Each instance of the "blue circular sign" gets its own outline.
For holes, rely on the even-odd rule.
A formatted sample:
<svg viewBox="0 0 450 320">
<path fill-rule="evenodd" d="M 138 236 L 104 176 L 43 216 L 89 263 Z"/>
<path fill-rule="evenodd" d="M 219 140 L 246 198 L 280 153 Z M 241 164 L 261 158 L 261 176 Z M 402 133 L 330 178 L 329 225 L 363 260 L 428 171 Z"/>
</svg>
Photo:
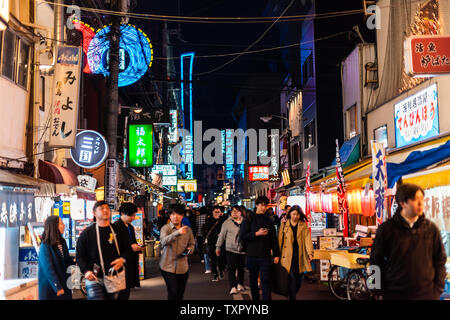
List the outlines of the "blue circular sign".
<svg viewBox="0 0 450 320">
<path fill-rule="evenodd" d="M 91 169 L 97 167 L 104 162 L 108 154 L 108 145 L 105 138 L 97 132 L 92 130 L 85 130 L 76 134 L 76 139 L 75 148 L 71 148 L 71 156 L 73 161 L 79 166 L 83 168 Z"/>
</svg>

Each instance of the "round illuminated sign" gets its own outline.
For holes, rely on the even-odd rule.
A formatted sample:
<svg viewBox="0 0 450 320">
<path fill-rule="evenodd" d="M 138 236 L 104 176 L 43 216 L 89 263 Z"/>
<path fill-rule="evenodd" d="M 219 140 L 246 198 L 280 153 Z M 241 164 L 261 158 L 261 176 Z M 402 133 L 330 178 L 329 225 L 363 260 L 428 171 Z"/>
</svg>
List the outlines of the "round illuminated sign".
<svg viewBox="0 0 450 320">
<path fill-rule="evenodd" d="M 153 57 L 153 50 L 150 41 L 144 32 L 131 25 L 122 24 L 120 28 L 121 33 L 119 55 L 119 76 L 118 83 L 119 87 L 126 86 L 138 81 L 146 72 L 152 63 Z M 108 25 L 98 31 L 90 42 L 87 54 L 87 58 L 90 69 L 92 73 L 101 74 L 105 76 L 109 76 L 109 50 L 110 46 L 108 36 L 111 27 Z"/>
<path fill-rule="evenodd" d="M 76 141 L 75 148 L 71 148 L 71 156 L 73 161 L 80 167 L 89 169 L 97 167 L 104 162 L 108 154 L 108 145 L 105 139 L 102 135 L 95 131 L 89 130 L 85 130 L 76 134 Z"/>
</svg>

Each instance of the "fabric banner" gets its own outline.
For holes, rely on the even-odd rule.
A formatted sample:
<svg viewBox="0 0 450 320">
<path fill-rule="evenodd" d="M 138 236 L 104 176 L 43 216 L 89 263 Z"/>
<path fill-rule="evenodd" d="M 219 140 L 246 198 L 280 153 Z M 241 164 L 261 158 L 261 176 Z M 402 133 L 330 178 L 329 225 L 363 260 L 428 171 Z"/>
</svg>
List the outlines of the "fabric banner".
<svg viewBox="0 0 450 320">
<path fill-rule="evenodd" d="M 311 233 L 311 210 L 309 201 L 310 191 L 310 162 L 308 162 L 307 170 L 306 175 L 305 197 L 305 213 L 308 220 L 308 226 Z"/>
<path fill-rule="evenodd" d="M 386 159 L 385 152 L 383 144 L 372 141 L 372 172 L 373 186 L 375 198 L 375 209 L 377 226 L 384 222 L 384 217 L 386 217 L 386 201 L 385 197 L 387 188 L 387 178 Z"/>
<path fill-rule="evenodd" d="M 12 227 L 25 226 L 29 222 L 36 222 L 35 206 L 34 201 L 34 193 L 22 193 L 10 191 L 0 191 L 0 227 Z"/>
<path fill-rule="evenodd" d="M 81 47 L 57 46 L 57 59 L 55 68 L 52 113 L 51 121 L 49 146 L 54 147 L 75 147 L 75 140 L 77 132 L 78 107 L 79 99 L 80 78 L 81 58 Z"/>
<path fill-rule="evenodd" d="M 347 200 L 347 196 L 344 177 L 342 168 L 340 155 L 339 150 L 339 143 L 336 138 L 336 171 L 338 183 L 338 198 L 339 210 L 343 217 L 340 219 L 341 229 L 343 231 L 344 237 L 348 237 L 348 214 L 349 210 Z"/>
</svg>

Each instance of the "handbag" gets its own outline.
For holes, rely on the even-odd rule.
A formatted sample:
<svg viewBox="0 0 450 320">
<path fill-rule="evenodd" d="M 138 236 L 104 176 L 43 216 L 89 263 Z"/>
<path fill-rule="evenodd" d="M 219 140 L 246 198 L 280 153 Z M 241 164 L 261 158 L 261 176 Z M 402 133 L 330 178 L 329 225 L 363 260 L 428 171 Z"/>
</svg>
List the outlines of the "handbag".
<svg viewBox="0 0 450 320">
<path fill-rule="evenodd" d="M 208 239 L 209 236 L 212 231 L 216 226 L 219 223 L 220 219 L 218 219 L 218 220 L 214 225 L 209 231 L 204 239 L 202 249 L 204 253 L 205 253 L 209 252 Z"/>
<path fill-rule="evenodd" d="M 273 264 L 272 267 L 272 290 L 273 292 L 284 296 L 288 296 L 289 292 L 289 274 L 287 270 L 281 265 L 281 259 L 277 264 Z M 282 244 L 280 252 L 282 252 L 284 245 L 285 231 L 286 225 L 285 223 L 283 230 Z"/>
<path fill-rule="evenodd" d="M 99 227 L 96 223 L 96 229 L 98 252 L 99 250 L 100 261 L 104 277 L 104 285 L 108 293 L 115 293 L 126 289 L 126 279 L 125 268 L 122 268 L 121 272 L 114 270 L 114 268 L 110 268 L 106 274 L 104 264 L 101 247 L 100 242 Z M 113 235 L 117 251 L 120 257 L 120 252 L 116 237 L 116 235 L 110 224 L 110 228 Z"/>
</svg>

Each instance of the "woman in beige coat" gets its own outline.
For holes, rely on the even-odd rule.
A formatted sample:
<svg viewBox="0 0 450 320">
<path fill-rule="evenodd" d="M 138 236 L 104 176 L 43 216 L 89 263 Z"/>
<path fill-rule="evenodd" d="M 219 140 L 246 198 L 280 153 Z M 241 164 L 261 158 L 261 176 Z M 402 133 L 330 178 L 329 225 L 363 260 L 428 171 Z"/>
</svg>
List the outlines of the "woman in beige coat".
<svg viewBox="0 0 450 320">
<path fill-rule="evenodd" d="M 296 300 L 296 295 L 301 286 L 304 272 L 308 272 L 312 271 L 311 264 L 313 253 L 313 247 L 310 232 L 307 225 L 307 218 L 300 206 L 293 206 L 289 211 L 286 220 L 282 222 L 279 230 L 278 239 L 281 250 L 281 256 L 280 263 L 289 272 L 289 300 Z"/>
</svg>

